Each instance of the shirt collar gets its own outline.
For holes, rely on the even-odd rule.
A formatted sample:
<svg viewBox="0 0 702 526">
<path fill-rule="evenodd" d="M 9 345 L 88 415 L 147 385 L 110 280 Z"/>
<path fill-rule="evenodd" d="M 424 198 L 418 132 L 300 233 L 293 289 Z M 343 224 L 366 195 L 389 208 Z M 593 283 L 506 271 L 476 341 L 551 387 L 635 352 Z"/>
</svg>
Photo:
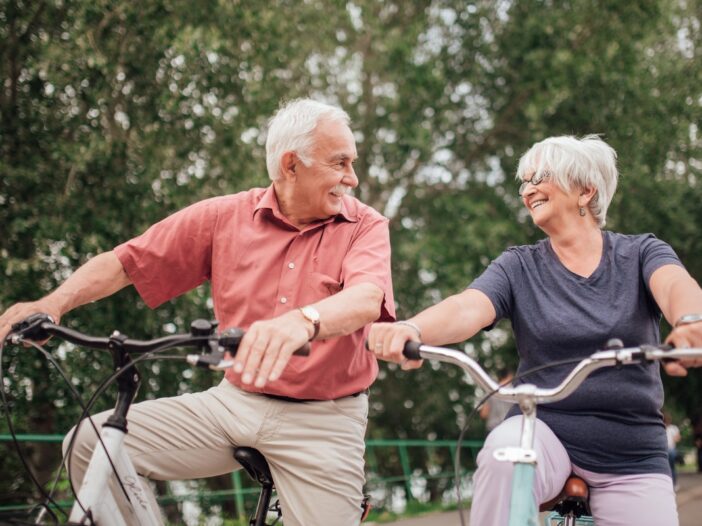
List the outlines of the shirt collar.
<svg viewBox="0 0 702 526">
<path fill-rule="evenodd" d="M 272 183 L 265 191 L 254 209 L 254 215 L 261 210 L 269 210 L 275 218 L 290 224 L 280 209 L 274 187 Z M 352 200 L 351 196 L 344 196 L 342 199 L 342 204 L 340 213 L 325 220 L 318 223 L 314 223 L 314 225 L 326 224 L 338 220 L 344 220 L 350 222 L 358 222 L 358 217 L 354 205 L 353 207 L 354 211 L 350 211 Z"/>
</svg>

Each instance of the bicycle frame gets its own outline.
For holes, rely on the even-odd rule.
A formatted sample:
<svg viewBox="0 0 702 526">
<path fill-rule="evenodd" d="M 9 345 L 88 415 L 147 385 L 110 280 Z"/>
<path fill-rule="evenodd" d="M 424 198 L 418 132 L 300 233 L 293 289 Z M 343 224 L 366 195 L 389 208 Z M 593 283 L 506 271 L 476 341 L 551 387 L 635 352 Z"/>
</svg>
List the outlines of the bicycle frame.
<svg viewBox="0 0 702 526">
<path fill-rule="evenodd" d="M 524 416 L 519 447 L 510 447 L 498 449 L 494 453 L 495 458 L 500 461 L 512 462 L 515 466 L 512 483 L 509 526 L 538 526 L 538 509 L 533 497 L 533 489 L 536 459 L 536 453 L 533 448 L 537 405 L 561 400 L 573 393 L 591 373 L 600 368 L 646 362 L 702 357 L 702 348 L 691 348 L 676 350 L 671 350 L 649 345 L 644 345 L 625 349 L 619 340 L 611 340 L 607 345 L 607 350 L 597 352 L 579 362 L 562 382 L 558 386 L 551 388 L 539 388 L 531 384 L 521 384 L 515 387 L 501 387 L 484 371 L 480 365 L 461 351 L 424 345 L 417 342 L 406 342 L 403 356 L 412 360 L 424 359 L 440 361 L 457 365 L 467 372 L 481 389 L 487 393 L 494 393 L 495 398 L 519 404 Z"/>
<path fill-rule="evenodd" d="M 123 446 L 126 433 L 114 427 L 104 426 L 101 432 L 102 443 L 98 442 L 95 448 L 69 518 L 70 522 L 80 524 L 95 522 L 101 526 L 127 526 L 135 524 L 147 526 L 154 526 L 162 524 L 149 505 L 148 498 L 134 467 Z M 126 497 L 115 483 L 115 470 L 126 492 Z M 118 496 L 126 501 L 121 509 L 117 502 Z M 122 509 L 126 510 L 127 516 L 123 516 Z"/>
<path fill-rule="evenodd" d="M 520 402 L 520 407 L 524 416 L 522 430 L 520 448 L 506 448 L 495 451 L 495 457 L 500 461 L 511 461 L 515 463 L 512 485 L 512 492 L 510 508 L 510 519 L 509 526 L 537 526 L 538 520 L 538 512 L 536 503 L 533 497 L 533 486 L 535 474 L 536 453 L 533 449 L 534 433 L 536 422 L 536 405 L 529 400 Z"/>
<path fill-rule="evenodd" d="M 147 494 L 123 444 L 127 433 L 127 414 L 140 384 L 140 376 L 130 358 L 130 352 L 141 353 L 178 346 L 193 346 L 213 349 L 223 342 L 235 350 L 242 335 L 241 331 L 227 333 L 227 338 L 214 336 L 215 324 L 200 319 L 192 323 L 190 335 L 174 335 L 147 341 L 132 340 L 116 331 L 108 338 L 96 338 L 54 324 L 48 316 L 40 314 L 29 317 L 10 340 L 16 344 L 21 342 L 23 337 L 38 340 L 47 339 L 49 335 L 55 334 L 68 341 L 93 348 L 109 350 L 112 356 L 118 392 L 114 411 L 104 423 L 73 506 L 69 518 L 70 524 L 97 524 L 101 526 L 156 526 L 162 523 L 158 514 L 149 504 Z M 206 366 L 219 363 L 223 353 L 217 352 L 210 361 L 207 355 L 195 356 L 194 364 Z"/>
<path fill-rule="evenodd" d="M 544 526 L 594 526 L 595 524 L 593 519 L 588 516 L 582 516 L 578 518 L 565 518 L 556 512 L 554 512 L 544 519 Z"/>
<path fill-rule="evenodd" d="M 118 384 L 118 394 L 114 411 L 104 423 L 68 520 L 72 524 L 108 526 L 154 526 L 162 523 L 158 510 L 150 506 L 148 494 L 129 457 L 124 442 L 127 432 L 127 414 L 137 392 L 141 379 L 130 357 L 130 353 L 142 354 L 178 347 L 199 348 L 203 353 L 184 356 L 183 360 L 192 365 L 221 371 L 232 365 L 232 359 L 225 359 L 225 352 L 234 355 L 245 332 L 239 329 L 231 328 L 215 335 L 217 321 L 196 320 L 192 323 L 190 333 L 170 335 L 150 340 L 134 340 L 116 331 L 108 338 L 90 336 L 55 324 L 47 314 L 36 314 L 13 326 L 10 341 L 15 345 L 27 340 L 42 341 L 54 334 L 67 341 L 90 348 L 108 350 L 112 355 L 115 374 L 112 378 Z M 308 343 L 293 353 L 299 356 L 307 356 L 311 350 Z"/>
<path fill-rule="evenodd" d="M 99 440 L 96 444 L 68 521 L 83 524 L 92 521 L 102 526 L 128 526 L 132 524 L 147 526 L 156 526 L 161 524 L 160 516 L 150 507 L 147 494 L 124 447 L 124 442 L 127 432 L 127 414 L 140 384 L 140 375 L 132 366 L 129 354 L 124 347 L 125 339 L 118 333 L 114 333 L 110 340 L 109 350 L 111 351 L 115 370 L 126 372 L 117 377 L 118 392 L 115 409 L 102 426 Z M 122 506 L 118 506 L 118 497 L 122 502 Z"/>
</svg>

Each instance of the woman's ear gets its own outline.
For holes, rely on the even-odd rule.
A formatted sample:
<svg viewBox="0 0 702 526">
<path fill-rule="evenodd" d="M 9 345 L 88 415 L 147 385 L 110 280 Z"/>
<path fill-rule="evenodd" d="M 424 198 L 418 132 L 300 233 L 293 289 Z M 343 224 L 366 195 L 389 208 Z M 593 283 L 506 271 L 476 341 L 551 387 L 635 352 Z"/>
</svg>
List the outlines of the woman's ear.
<svg viewBox="0 0 702 526">
<path fill-rule="evenodd" d="M 588 205 L 594 197 L 597 191 L 593 186 L 589 188 L 582 188 L 578 200 L 578 206 L 584 207 Z"/>
</svg>

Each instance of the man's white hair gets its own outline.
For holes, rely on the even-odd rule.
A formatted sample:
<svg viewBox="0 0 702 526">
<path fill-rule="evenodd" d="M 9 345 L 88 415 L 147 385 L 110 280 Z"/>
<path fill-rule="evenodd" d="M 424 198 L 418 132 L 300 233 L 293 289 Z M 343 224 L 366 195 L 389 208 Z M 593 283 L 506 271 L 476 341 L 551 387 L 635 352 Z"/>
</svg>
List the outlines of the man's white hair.
<svg viewBox="0 0 702 526">
<path fill-rule="evenodd" d="M 600 228 L 606 225 L 606 213 L 616 190 L 618 179 L 618 171 L 616 165 L 617 156 L 616 151 L 598 136 L 593 134 L 579 138 L 572 136 L 562 136 L 550 137 L 533 145 L 520 159 L 516 177 L 523 181 L 526 176 L 532 176 L 547 171 L 550 175 L 552 181 L 565 191 L 569 191 L 573 188 L 596 188 L 596 193 L 588 205 Z"/>
<path fill-rule="evenodd" d="M 309 99 L 297 99 L 288 102 L 276 112 L 269 122 L 266 144 L 266 162 L 269 178 L 274 181 L 280 176 L 280 163 L 282 155 L 286 152 L 293 151 L 307 167 L 310 162 L 310 157 L 313 144 L 313 132 L 321 119 L 328 119 L 334 121 L 340 121 L 347 125 L 351 123 L 347 113 L 340 108 L 334 106 Z"/>
</svg>

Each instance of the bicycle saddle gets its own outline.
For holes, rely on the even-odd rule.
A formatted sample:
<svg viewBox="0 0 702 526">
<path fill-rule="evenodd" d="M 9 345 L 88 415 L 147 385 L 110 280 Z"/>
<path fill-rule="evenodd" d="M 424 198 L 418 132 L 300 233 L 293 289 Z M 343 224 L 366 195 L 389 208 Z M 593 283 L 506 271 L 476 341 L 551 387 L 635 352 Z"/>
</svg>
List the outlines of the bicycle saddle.
<svg viewBox="0 0 702 526">
<path fill-rule="evenodd" d="M 545 503 L 541 504 L 539 511 L 555 511 L 564 516 L 571 512 L 575 517 L 579 517 L 583 515 L 591 515 L 589 504 L 589 489 L 586 482 L 578 476 L 571 474 L 567 480 L 559 495 L 555 498 Z"/>
<path fill-rule="evenodd" d="M 257 449 L 249 447 L 238 447 L 234 449 L 233 456 L 246 471 L 252 479 L 263 485 L 273 485 L 273 479 L 267 462 L 264 456 Z"/>
</svg>

